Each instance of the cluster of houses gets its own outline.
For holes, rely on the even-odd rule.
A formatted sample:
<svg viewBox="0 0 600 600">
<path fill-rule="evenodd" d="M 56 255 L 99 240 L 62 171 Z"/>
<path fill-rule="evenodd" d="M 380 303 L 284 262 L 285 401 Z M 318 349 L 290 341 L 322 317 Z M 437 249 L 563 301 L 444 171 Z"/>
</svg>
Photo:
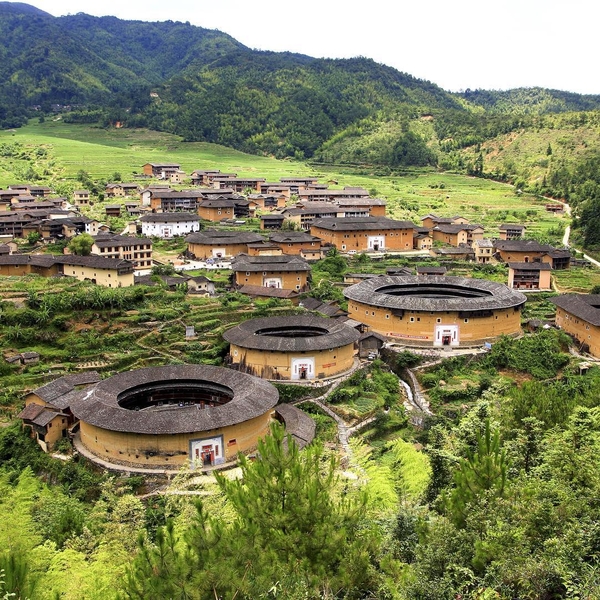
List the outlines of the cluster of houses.
<svg viewBox="0 0 600 600">
<path fill-rule="evenodd" d="M 106 186 L 105 197 L 119 199 L 120 204 L 103 204 L 106 217 L 123 216 L 132 220 L 122 235 L 111 234 L 108 226 L 79 212 L 92 202 L 89 190 L 75 190 L 72 199 L 52 198 L 52 189 L 43 186 L 14 185 L 0 191 L 0 236 L 19 239 L 35 231 L 45 241 L 68 239 L 85 232 L 95 237 L 91 257 L 39 257 L 35 255 L 17 255 L 13 249 L 0 246 L 0 274 L 13 275 L 31 273 L 74 276 L 112 287 L 134 285 L 134 275 L 146 276 L 152 266 L 152 238 L 186 237 L 186 258 L 199 261 L 232 260 L 234 285 L 239 289 L 267 288 L 267 294 L 299 293 L 307 289 L 310 270 L 309 262 L 320 259 L 333 247 L 349 255 L 363 252 L 386 253 L 425 251 L 436 257 L 487 263 L 502 262 L 509 265 L 509 287 L 528 290 L 550 288 L 550 270 L 569 267 L 570 252 L 524 239 L 525 227 L 517 224 L 503 224 L 496 239 L 484 238 L 484 227 L 461 216 L 443 217 L 430 213 L 421 218 L 421 224 L 388 218 L 385 200 L 370 197 L 368 191 L 360 187 L 330 188 L 313 177 L 285 177 L 276 182 L 213 170 L 196 170 L 188 177 L 176 163 L 146 163 L 142 174 L 162 181 L 142 187 L 137 183 L 111 183 Z M 236 230 L 236 225 L 251 217 L 259 217 L 261 233 Z M 192 189 L 174 190 L 170 184 L 191 181 Z M 229 229 L 205 228 L 207 224 L 233 226 Z"/>
<path fill-rule="evenodd" d="M 0 275 L 71 276 L 111 287 L 156 283 L 146 272 L 152 265 L 152 238 L 186 237 L 186 259 L 208 263 L 227 261 L 231 266 L 233 288 L 252 297 L 285 298 L 328 317 L 303 316 L 250 319 L 224 333 L 229 348 L 228 369 L 200 366 L 163 367 L 123 373 L 104 380 L 96 373 L 67 376 L 31 392 L 20 416 L 46 450 L 78 425 L 80 450 L 120 466 L 175 468 L 187 462 L 215 465 L 234 458 L 238 451 L 251 451 L 273 417 L 281 419 L 304 444 L 314 436 L 314 426 L 292 407 L 276 408 L 278 392 L 263 380 L 319 380 L 349 372 L 356 359 L 377 351 L 388 340 L 421 347 L 474 346 L 493 341 L 502 335 L 521 335 L 521 310 L 527 298 L 520 291 L 550 289 L 550 271 L 570 268 L 570 252 L 526 239 L 524 225 L 501 224 L 495 238 L 484 237 L 484 227 L 459 216 L 424 215 L 419 224 L 387 217 L 385 200 L 371 198 L 363 188 L 330 189 L 313 178 L 282 178 L 278 183 L 216 171 L 194 171 L 189 178 L 177 164 L 146 164 L 143 175 L 178 184 L 191 179 L 194 190 L 174 190 L 168 185 L 108 184 L 105 196 L 121 200 L 138 195 L 138 200 L 105 207 L 107 216 L 121 216 L 124 211 L 138 222 L 127 235 L 112 235 L 103 225 L 81 215 L 75 209 L 90 203 L 90 193 L 77 189 L 72 200 L 52 199 L 47 188 L 16 186 L 0 191 L 7 218 L 0 213 L 0 228 L 14 222 L 22 237 L 35 230 L 47 240 L 87 232 L 95 237 L 91 256 L 19 254 L 13 242 L 0 245 Z M 481 264 L 508 264 L 508 286 L 483 280 L 447 276 L 445 267 L 388 270 L 387 275 L 363 274 L 346 276 L 348 311 L 300 295 L 309 289 L 311 262 L 322 258 L 332 247 L 345 254 L 425 252 L 433 257 L 469 260 Z M 556 324 L 578 340 L 581 348 L 600 358 L 600 296 L 567 294 L 552 299 L 557 308 Z M 170 288 L 184 284 L 190 292 L 214 294 L 214 284 L 206 277 L 162 277 Z M 234 228 L 238 220 L 259 216 L 261 233 Z M 35 359 L 26 353 L 14 357 L 24 364 Z"/>
</svg>

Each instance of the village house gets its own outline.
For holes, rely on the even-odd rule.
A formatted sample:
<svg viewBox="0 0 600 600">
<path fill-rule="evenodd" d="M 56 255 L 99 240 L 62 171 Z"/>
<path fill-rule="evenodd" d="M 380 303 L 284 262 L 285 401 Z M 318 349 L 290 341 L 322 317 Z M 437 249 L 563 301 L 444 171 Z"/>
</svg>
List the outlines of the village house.
<svg viewBox="0 0 600 600">
<path fill-rule="evenodd" d="M 57 262 L 59 266 L 59 273 L 65 276 L 73 277 L 81 281 L 88 281 L 106 287 L 113 288 L 128 287 L 134 285 L 134 263 L 129 260 L 114 258 L 106 258 L 92 255 L 88 256 L 82 256 L 66 255 L 57 257 Z"/>
<path fill-rule="evenodd" d="M 141 188 L 138 183 L 108 183 L 105 188 L 105 196 L 108 198 L 120 198 L 139 195 Z"/>
<path fill-rule="evenodd" d="M 376 332 L 371 331 L 367 331 L 362 333 L 359 339 L 358 344 L 359 351 L 358 354 L 359 358 L 364 359 L 371 358 L 375 355 L 378 355 L 385 344 L 388 340 L 384 336 Z"/>
<path fill-rule="evenodd" d="M 295 207 L 286 208 L 281 214 L 284 218 L 284 222 L 295 228 L 309 231 L 312 223 L 315 219 L 332 218 L 343 218 L 343 213 L 339 213 L 337 207 L 329 203 L 313 203 L 308 205 L 298 205 Z M 364 216 L 367 216 L 366 211 Z"/>
<path fill-rule="evenodd" d="M 235 285 L 239 287 L 247 285 L 293 290 L 300 292 L 307 290 L 310 272 L 310 266 L 307 261 L 298 256 L 250 256 L 246 254 L 240 254 L 233 259 L 232 264 Z"/>
<path fill-rule="evenodd" d="M 428 229 L 427 228 L 415 226 L 413 237 L 413 249 L 418 250 L 428 250 L 432 248 L 433 244 L 433 238 Z"/>
<path fill-rule="evenodd" d="M 378 198 L 363 197 L 359 198 L 339 198 L 333 201 L 338 208 L 338 213 L 343 212 L 343 217 L 357 217 L 361 216 L 382 217 L 386 217 L 386 210 L 387 202 Z"/>
<path fill-rule="evenodd" d="M 171 212 L 196 212 L 199 204 L 203 198 L 202 194 L 196 190 L 187 190 L 177 191 L 169 189 L 165 190 L 153 190 L 143 192 L 143 204 L 149 205 L 153 212 L 160 212 L 164 213 Z M 147 204 L 145 199 L 148 198 Z"/>
<path fill-rule="evenodd" d="M 503 224 L 499 226 L 499 238 L 502 240 L 515 240 L 522 239 L 524 236 L 526 228 L 524 225 L 516 224 Z"/>
<path fill-rule="evenodd" d="M 119 235 L 103 235 L 96 236 L 92 249 L 92 254 L 110 258 L 117 258 L 133 262 L 135 270 L 151 269 L 152 265 L 152 240 L 147 238 L 141 238 Z"/>
<path fill-rule="evenodd" d="M 53 205 L 50 203 L 38 202 L 34 196 L 27 194 L 23 194 L 11 199 L 11 203 L 10 210 L 16 210 L 23 209 L 29 207 L 34 203 L 38 205 L 42 208 L 46 208 Z"/>
<path fill-rule="evenodd" d="M 249 244 L 264 242 L 262 236 L 256 233 L 244 231 L 218 230 L 210 228 L 188 235 L 185 240 L 188 244 L 186 255 L 193 260 L 222 259 L 232 257 L 242 253 L 247 253 Z"/>
<path fill-rule="evenodd" d="M 23 426 L 31 429 L 31 436 L 35 439 L 45 452 L 50 451 L 58 440 L 67 436 L 69 428 L 74 424 L 75 420 L 70 409 L 70 401 L 73 392 L 83 389 L 100 381 L 101 377 L 96 371 L 64 376 L 33 391 L 25 396 L 25 408 L 17 417 L 23 421 Z"/>
<path fill-rule="evenodd" d="M 198 276 L 190 277 L 186 277 L 188 289 L 188 292 L 193 294 L 209 296 L 215 296 L 215 286 L 214 282 L 205 276 L 200 275 Z"/>
<path fill-rule="evenodd" d="M 105 287 L 128 287 L 134 284 L 133 265 L 130 261 L 95 256 L 10 254 L 12 255 L 0 255 L 0 276 L 22 276 L 30 274 L 36 274 L 44 277 L 65 276 L 73 277 L 81 281 L 89 281 Z"/>
<path fill-rule="evenodd" d="M 542 262 L 510 262 L 508 265 L 508 286 L 513 289 L 526 290 L 551 290 L 551 272 L 552 268 L 550 264 Z"/>
<path fill-rule="evenodd" d="M 294 305 L 300 305 L 300 294 L 297 290 L 292 290 L 254 285 L 243 285 L 236 290 L 238 292 L 253 299 L 269 299 L 273 298 L 283 300 L 289 300 Z"/>
<path fill-rule="evenodd" d="M 182 170 L 177 170 L 179 171 L 176 171 L 170 175 L 169 180 L 172 184 L 180 185 L 181 184 L 185 181 L 187 177 L 186 173 Z"/>
<path fill-rule="evenodd" d="M 118 218 L 121 216 L 122 206 L 123 205 L 117 204 L 111 204 L 109 205 L 105 205 L 105 214 L 107 218 L 110 217 L 114 217 Z"/>
<path fill-rule="evenodd" d="M 212 185 L 214 176 L 222 175 L 220 170 L 194 170 L 190 176 L 192 185 L 199 186 L 204 186 L 208 187 Z M 232 176 L 236 176 L 238 174 L 232 174 Z"/>
<path fill-rule="evenodd" d="M 469 225 L 469 220 L 459 215 L 451 216 L 453 217 L 441 217 L 432 213 L 430 213 L 421 218 L 422 226 L 427 229 L 431 232 L 436 226 L 443 225 Z"/>
<path fill-rule="evenodd" d="M 284 214 L 273 213 L 269 214 L 260 216 L 260 230 L 276 230 L 281 229 L 285 219 Z"/>
<path fill-rule="evenodd" d="M 279 246 L 275 244 L 262 240 L 264 241 L 251 243 L 247 244 L 247 254 L 250 256 L 279 256 L 284 254 Z"/>
<path fill-rule="evenodd" d="M 46 198 L 53 194 L 53 190 L 49 187 L 29 184 L 12 184 L 8 186 L 8 189 L 18 191 L 26 195 L 30 195 L 36 198 Z"/>
<path fill-rule="evenodd" d="M 493 241 L 488 238 L 483 238 L 475 241 L 472 245 L 473 250 L 475 254 L 475 260 L 477 263 L 484 264 L 495 262 L 493 255 L 494 254 Z"/>
<path fill-rule="evenodd" d="M 569 251 L 556 249 L 547 244 L 541 244 L 534 240 L 497 240 L 494 242 L 495 258 L 505 263 L 514 262 L 542 262 L 550 264 L 553 269 L 568 269 L 570 266 L 570 260 L 571 256 Z"/>
<path fill-rule="evenodd" d="M 249 194 L 247 198 L 250 201 L 255 203 L 258 209 L 263 210 L 273 210 L 279 208 L 285 208 L 288 198 L 285 194 L 267 193 L 260 193 L 258 194 Z"/>
<path fill-rule="evenodd" d="M 221 188 L 230 188 L 239 193 L 243 193 L 247 190 L 252 190 L 259 194 L 261 186 L 267 180 L 264 178 L 251 178 L 231 177 L 227 175 L 218 175 L 213 177 L 212 182 L 214 187 L 218 189 Z"/>
<path fill-rule="evenodd" d="M 473 248 L 467 245 L 464 245 L 456 247 L 452 246 L 446 247 L 432 247 L 429 251 L 430 255 L 438 259 L 474 261 L 475 259 L 475 254 Z"/>
<path fill-rule="evenodd" d="M 147 163 L 142 167 L 144 175 L 161 179 L 169 179 L 172 174 L 180 170 L 181 168 L 180 164 L 172 163 Z"/>
<path fill-rule="evenodd" d="M 279 182 L 265 182 L 260 185 L 260 193 L 267 195 L 282 195 L 286 197 L 286 201 L 290 199 L 292 194 L 290 184 L 283 184 Z"/>
<path fill-rule="evenodd" d="M 11 203 L 14 198 L 18 198 L 23 192 L 18 190 L 8 189 L 0 189 L 0 204 L 3 210 L 9 210 Z"/>
<path fill-rule="evenodd" d="M 444 276 L 447 272 L 447 268 L 442 266 L 417 266 L 415 270 L 417 276 Z"/>
<path fill-rule="evenodd" d="M 300 191 L 318 183 L 318 178 L 314 177 L 280 177 L 280 182 L 285 185 L 289 185 L 291 194 L 298 195 Z"/>
<path fill-rule="evenodd" d="M 325 188 L 326 189 L 307 189 L 299 190 L 298 195 L 299 201 L 315 202 L 333 202 L 340 200 L 367 198 L 369 197 L 369 192 L 363 188 L 357 187 L 348 187 L 348 186 L 341 190 Z"/>
<path fill-rule="evenodd" d="M 431 230 L 433 241 L 442 243 L 457 247 L 463 245 L 467 245 L 471 246 L 474 242 L 483 238 L 484 231 L 483 226 L 467 224 L 444 224 L 442 223 L 437 225 Z"/>
<path fill-rule="evenodd" d="M 160 213 L 146 214 L 139 219 L 142 235 L 151 237 L 170 238 L 177 236 L 186 235 L 200 230 L 200 217 L 196 214 L 181 212 L 165 213 Z"/>
<path fill-rule="evenodd" d="M 73 204 L 78 207 L 84 206 L 88 206 L 90 203 L 90 190 L 75 190 L 73 193 Z"/>
<path fill-rule="evenodd" d="M 556 305 L 556 325 L 568 334 L 577 340 L 580 345 L 580 350 L 588 352 L 597 358 L 600 358 L 600 295 L 584 294 L 564 294 L 550 299 L 552 303 Z"/>
<path fill-rule="evenodd" d="M 339 250 L 343 252 L 353 251 L 358 252 L 373 251 L 377 252 L 392 251 L 412 251 L 415 224 L 408 221 L 400 221 L 382 217 L 368 217 L 366 218 L 329 218 L 314 220 L 310 230 L 312 235 L 318 237 L 325 243 L 333 245 Z"/>
<path fill-rule="evenodd" d="M 303 250 L 312 250 L 317 252 L 320 258 L 321 239 L 308 233 L 301 231 L 289 231 L 285 232 L 279 232 L 270 234 L 269 241 L 277 246 L 282 250 L 283 254 L 301 255 Z"/>
<path fill-rule="evenodd" d="M 199 202 L 197 210 L 198 215 L 204 220 L 215 222 L 219 222 L 225 219 L 244 218 L 249 216 L 250 212 L 250 205 L 248 201 L 242 198 L 218 198 L 216 199 L 204 199 Z"/>
</svg>

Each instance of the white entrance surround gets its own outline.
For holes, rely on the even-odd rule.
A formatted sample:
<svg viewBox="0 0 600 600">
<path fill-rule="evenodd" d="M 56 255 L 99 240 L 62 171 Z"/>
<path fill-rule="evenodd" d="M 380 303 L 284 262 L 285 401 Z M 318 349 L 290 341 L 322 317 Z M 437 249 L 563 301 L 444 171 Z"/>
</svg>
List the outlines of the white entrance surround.
<svg viewBox="0 0 600 600">
<path fill-rule="evenodd" d="M 315 375 L 315 361 L 314 357 L 304 357 L 300 358 L 291 358 L 291 380 L 301 380 L 305 379 L 307 380 L 314 379 Z"/>
<path fill-rule="evenodd" d="M 226 249 L 224 248 L 213 248 L 212 251 L 212 257 L 215 258 L 222 258 L 226 256 Z"/>
<path fill-rule="evenodd" d="M 381 235 L 375 236 L 368 236 L 368 249 L 371 250 L 380 251 L 385 249 L 385 237 Z"/>
<path fill-rule="evenodd" d="M 459 336 L 459 325 L 436 325 L 435 329 L 434 346 L 458 346 L 460 341 Z"/>
<path fill-rule="evenodd" d="M 265 277 L 263 280 L 263 287 L 274 288 L 278 288 L 278 289 L 282 288 L 282 282 L 281 278 L 275 277 Z"/>
<path fill-rule="evenodd" d="M 225 461 L 223 446 L 223 435 L 217 437 L 193 440 L 190 440 L 190 459 L 192 468 L 201 468 L 204 466 L 209 466 L 223 464 Z"/>
</svg>

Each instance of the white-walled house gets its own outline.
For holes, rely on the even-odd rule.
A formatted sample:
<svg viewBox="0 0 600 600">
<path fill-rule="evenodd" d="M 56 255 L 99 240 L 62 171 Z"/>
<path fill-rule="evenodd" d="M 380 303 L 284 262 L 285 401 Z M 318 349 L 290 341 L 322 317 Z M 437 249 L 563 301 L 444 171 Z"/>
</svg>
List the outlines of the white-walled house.
<svg viewBox="0 0 600 600">
<path fill-rule="evenodd" d="M 142 235 L 151 237 L 170 238 L 175 236 L 186 235 L 200 230 L 200 216 L 190 213 L 176 213 L 156 213 L 144 215 L 140 220 L 142 231 Z"/>
</svg>

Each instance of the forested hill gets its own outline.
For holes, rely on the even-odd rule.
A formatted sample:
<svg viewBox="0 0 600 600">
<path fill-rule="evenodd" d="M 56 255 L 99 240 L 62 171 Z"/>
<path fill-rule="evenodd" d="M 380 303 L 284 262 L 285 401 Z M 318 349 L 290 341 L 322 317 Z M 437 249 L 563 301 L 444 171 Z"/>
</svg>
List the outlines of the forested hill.
<svg viewBox="0 0 600 600">
<path fill-rule="evenodd" d="M 597 110 L 600 106 L 600 95 L 582 95 L 569 92 L 535 87 L 531 88 L 518 88 L 506 91 L 488 90 L 466 90 L 458 95 L 473 105 L 483 107 L 487 112 L 509 114 L 537 114 Z"/>
</svg>

